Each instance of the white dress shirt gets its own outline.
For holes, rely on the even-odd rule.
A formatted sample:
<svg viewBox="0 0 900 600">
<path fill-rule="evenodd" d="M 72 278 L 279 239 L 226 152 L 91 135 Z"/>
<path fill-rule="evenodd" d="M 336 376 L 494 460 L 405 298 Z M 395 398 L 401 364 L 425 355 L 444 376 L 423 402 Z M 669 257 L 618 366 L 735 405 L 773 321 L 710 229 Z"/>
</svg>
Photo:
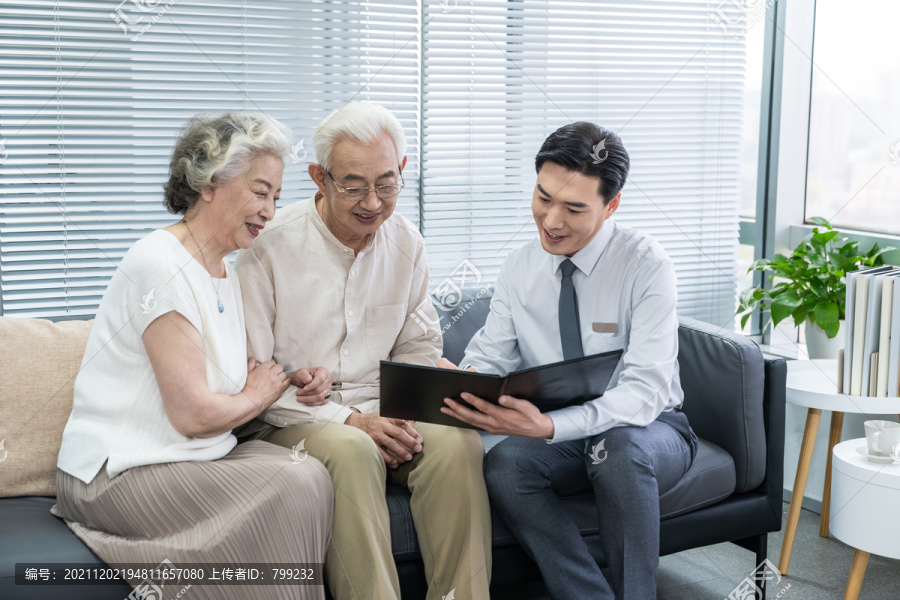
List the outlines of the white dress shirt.
<svg viewBox="0 0 900 600">
<path fill-rule="evenodd" d="M 620 349 L 625 350 L 604 395 L 584 404 L 550 412 L 555 428 L 552 442 L 587 438 L 620 425 L 644 426 L 654 421 L 662 412 L 680 407 L 683 399 L 679 376 L 676 304 L 676 276 L 673 262 L 653 239 L 629 227 L 608 220 L 587 246 L 570 258 L 577 268 L 572 277 L 577 297 L 584 355 L 590 355 Z M 475 335 L 467 347 L 464 361 L 481 372 L 501 374 L 563 360 L 558 319 L 558 305 L 561 281 L 560 265 L 567 257 L 548 254 L 542 247 L 538 238 L 509 254 L 501 269 L 485 326 Z"/>
<path fill-rule="evenodd" d="M 281 426 L 309 422 L 345 422 L 353 407 L 363 413 L 379 411 L 380 360 L 434 366 L 441 353 L 441 335 L 434 324 L 439 322 L 428 293 L 429 278 L 424 241 L 419 231 L 405 217 L 395 212 L 380 226 L 366 247 L 356 255 L 330 232 L 316 209 L 314 197 L 280 209 L 250 249 L 240 251 L 235 264 L 243 294 L 249 353 L 259 361 L 274 360 L 287 371 L 320 366 L 328 368 L 336 385 L 329 403 L 316 408 L 296 402 L 296 387 L 290 386 L 262 418 L 270 424 Z M 408 318 L 418 309 L 425 312 L 428 319 Z M 242 428 L 238 435 L 248 435 L 259 423 Z"/>
</svg>

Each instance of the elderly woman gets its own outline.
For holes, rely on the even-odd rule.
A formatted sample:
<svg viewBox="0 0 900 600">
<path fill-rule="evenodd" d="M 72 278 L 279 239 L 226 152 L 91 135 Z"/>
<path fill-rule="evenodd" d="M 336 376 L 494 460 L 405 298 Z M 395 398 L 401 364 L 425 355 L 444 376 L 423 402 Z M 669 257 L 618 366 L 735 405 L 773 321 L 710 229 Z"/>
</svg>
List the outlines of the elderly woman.
<svg viewBox="0 0 900 600">
<path fill-rule="evenodd" d="M 183 214 L 182 221 L 146 235 L 129 250 L 116 271 L 99 308 L 75 386 L 73 410 L 65 429 L 58 461 L 58 501 L 52 510 L 101 558 L 109 564 L 210 563 L 323 563 L 332 524 L 333 488 L 325 467 L 298 447 L 293 452 L 259 440 L 238 445 L 232 429 L 256 417 L 281 395 L 290 383 L 281 366 L 269 361 L 260 364 L 247 356 L 241 289 L 225 255 L 242 248 L 249 248 L 273 215 L 282 183 L 283 159 L 290 149 L 287 129 L 269 118 L 245 113 L 231 113 L 216 117 L 197 117 L 188 122 L 175 146 L 164 201 L 170 213 Z M 190 598 L 325 598 L 320 572 L 311 573 L 320 585 L 192 585 Z M 129 580 L 141 594 L 160 581 Z"/>
</svg>

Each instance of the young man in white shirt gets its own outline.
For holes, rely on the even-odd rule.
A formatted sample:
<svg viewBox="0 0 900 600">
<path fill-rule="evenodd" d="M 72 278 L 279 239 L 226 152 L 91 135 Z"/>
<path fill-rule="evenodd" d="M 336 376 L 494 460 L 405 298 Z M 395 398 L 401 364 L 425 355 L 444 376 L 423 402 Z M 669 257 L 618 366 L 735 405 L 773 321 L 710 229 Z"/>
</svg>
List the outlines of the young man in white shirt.
<svg viewBox="0 0 900 600">
<path fill-rule="evenodd" d="M 503 396 L 498 407 L 466 393 L 462 396 L 476 411 L 448 398 L 443 411 L 489 432 L 509 436 L 487 454 L 485 472 L 491 503 L 505 524 L 538 565 L 554 599 L 655 599 L 659 548 L 659 496 L 674 486 L 689 468 L 696 450 L 696 438 L 680 408 L 683 399 L 677 361 L 676 274 L 671 260 L 652 238 L 610 219 L 618 207 L 631 162 L 618 135 L 591 123 L 579 122 L 562 127 L 547 138 L 536 157 L 537 180 L 531 205 L 540 238 L 511 253 L 501 269 L 485 326 L 471 339 L 463 362 L 480 372 L 505 374 L 510 371 L 618 349 L 625 351 L 604 395 L 585 404 L 545 413 L 526 400 Z M 607 582 L 558 497 L 592 489 L 596 499 L 600 541 L 610 569 Z"/>
</svg>

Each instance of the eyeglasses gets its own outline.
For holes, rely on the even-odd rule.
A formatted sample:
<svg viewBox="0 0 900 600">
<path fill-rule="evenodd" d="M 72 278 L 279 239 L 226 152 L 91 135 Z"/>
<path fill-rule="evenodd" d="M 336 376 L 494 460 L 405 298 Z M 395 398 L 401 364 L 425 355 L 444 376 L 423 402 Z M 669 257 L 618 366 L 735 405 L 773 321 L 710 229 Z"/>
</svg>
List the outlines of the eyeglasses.
<svg viewBox="0 0 900 600">
<path fill-rule="evenodd" d="M 398 196 L 400 190 L 405 187 L 405 182 L 402 175 L 402 171 L 400 171 L 400 183 L 384 185 L 373 188 L 345 188 L 338 184 L 330 172 L 326 172 L 333 182 L 338 191 L 344 195 L 346 199 L 355 202 L 359 202 L 366 198 L 370 192 L 374 191 L 377 197 L 382 200 L 390 200 Z"/>
</svg>

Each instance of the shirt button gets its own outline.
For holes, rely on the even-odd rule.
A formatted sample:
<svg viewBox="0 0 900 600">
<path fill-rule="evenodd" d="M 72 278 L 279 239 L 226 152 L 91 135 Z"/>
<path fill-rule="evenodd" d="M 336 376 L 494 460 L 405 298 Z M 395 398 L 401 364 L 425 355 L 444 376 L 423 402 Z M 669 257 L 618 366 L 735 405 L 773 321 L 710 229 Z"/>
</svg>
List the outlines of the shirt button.
<svg viewBox="0 0 900 600">
<path fill-rule="evenodd" d="M 356 273 L 355 270 L 351 270 L 350 273 L 350 277 L 355 276 Z"/>
<path fill-rule="evenodd" d="M 347 317 L 353 317 L 353 311 L 348 311 L 347 315 L 349 316 Z"/>
<path fill-rule="evenodd" d="M 345 356 L 349 355 L 349 351 L 345 349 L 344 351 L 343 349 L 343 355 Z"/>
</svg>

